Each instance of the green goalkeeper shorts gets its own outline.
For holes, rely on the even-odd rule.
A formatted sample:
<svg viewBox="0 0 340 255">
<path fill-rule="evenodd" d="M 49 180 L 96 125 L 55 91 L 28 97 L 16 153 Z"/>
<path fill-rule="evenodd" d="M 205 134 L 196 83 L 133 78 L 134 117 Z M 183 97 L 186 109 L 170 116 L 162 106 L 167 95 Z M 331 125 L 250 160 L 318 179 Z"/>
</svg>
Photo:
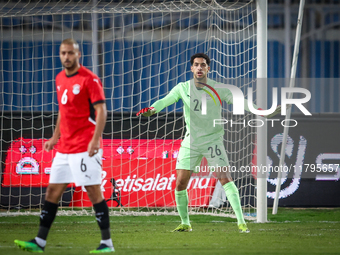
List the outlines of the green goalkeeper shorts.
<svg viewBox="0 0 340 255">
<path fill-rule="evenodd" d="M 229 166 L 229 161 L 225 149 L 223 142 L 223 139 L 219 140 L 216 140 L 207 145 L 199 146 L 195 146 L 191 145 L 190 147 L 185 147 L 181 146 L 179 152 L 176 165 L 176 169 L 193 170 L 195 173 L 200 172 L 200 166 L 203 156 L 207 159 L 209 171 L 213 171 L 218 167 L 225 167 Z"/>
</svg>

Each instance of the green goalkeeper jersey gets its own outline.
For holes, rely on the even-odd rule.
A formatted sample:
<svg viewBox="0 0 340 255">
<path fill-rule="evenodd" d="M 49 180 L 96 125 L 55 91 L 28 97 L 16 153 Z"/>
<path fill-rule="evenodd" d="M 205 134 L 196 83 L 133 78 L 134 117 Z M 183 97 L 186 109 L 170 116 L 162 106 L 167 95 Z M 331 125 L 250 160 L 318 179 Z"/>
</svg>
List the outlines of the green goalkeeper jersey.
<svg viewBox="0 0 340 255">
<path fill-rule="evenodd" d="M 186 132 L 185 137 L 182 143 L 182 146 L 190 148 L 191 147 L 197 147 L 211 142 L 217 139 L 222 139 L 224 133 L 224 129 L 223 125 L 217 124 L 214 125 L 214 120 L 222 119 L 221 113 L 222 107 L 216 95 L 209 89 L 205 87 L 204 90 L 196 87 L 193 79 L 178 84 L 171 90 L 169 94 L 162 99 L 153 103 L 151 107 L 155 108 L 157 113 L 166 107 L 176 102 L 180 99 L 182 99 L 184 106 L 184 115 L 186 126 Z M 229 104 L 233 104 L 233 96 L 229 89 L 225 88 L 215 88 L 217 82 L 208 78 L 207 84 L 214 88 L 220 96 L 221 101 L 225 101 Z M 205 96 L 207 109 L 206 114 L 202 114 L 202 95 Z M 247 100 L 244 100 L 245 109 L 249 111 Z M 207 94 L 208 89 L 214 98 Z"/>
</svg>

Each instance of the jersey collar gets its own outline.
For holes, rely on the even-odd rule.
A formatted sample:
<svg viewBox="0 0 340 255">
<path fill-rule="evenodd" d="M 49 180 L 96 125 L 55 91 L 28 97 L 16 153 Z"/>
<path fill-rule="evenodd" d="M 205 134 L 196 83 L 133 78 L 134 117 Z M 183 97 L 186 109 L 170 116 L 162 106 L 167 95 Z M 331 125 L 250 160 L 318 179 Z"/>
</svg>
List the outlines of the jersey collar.
<svg viewBox="0 0 340 255">
<path fill-rule="evenodd" d="M 82 66 L 80 63 L 80 68 L 77 70 L 78 71 L 71 75 L 66 75 L 66 71 L 65 73 L 65 76 L 68 78 L 70 78 L 78 74 L 79 74 L 79 70 L 83 67 Z"/>
</svg>

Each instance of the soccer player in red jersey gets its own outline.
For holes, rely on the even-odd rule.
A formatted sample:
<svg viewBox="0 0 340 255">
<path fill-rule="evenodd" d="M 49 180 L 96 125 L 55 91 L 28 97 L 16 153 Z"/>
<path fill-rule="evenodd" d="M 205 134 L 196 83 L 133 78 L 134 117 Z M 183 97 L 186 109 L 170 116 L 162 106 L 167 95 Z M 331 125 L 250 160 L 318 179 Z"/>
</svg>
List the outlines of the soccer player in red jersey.
<svg viewBox="0 0 340 255">
<path fill-rule="evenodd" d="M 36 238 L 28 242 L 15 240 L 15 243 L 22 249 L 33 252 L 43 252 L 46 244 L 46 239 L 57 212 L 59 201 L 68 184 L 74 182 L 76 186 L 84 186 L 95 210 L 96 219 L 100 228 L 102 239 L 98 248 L 89 253 L 113 252 L 114 250 L 110 233 L 109 211 L 101 190 L 102 154 L 103 153 L 101 136 L 104 129 L 107 115 L 104 92 L 100 79 L 88 69 L 80 65 L 79 60 L 81 56 L 78 43 L 72 39 L 65 39 L 60 46 L 60 60 L 65 69 L 58 74 L 56 78 L 57 94 L 59 109 L 58 117 L 55 129 L 52 138 L 44 144 L 44 148 L 48 153 L 59 140 L 58 151 L 53 161 L 49 183 L 46 191 L 45 200 L 41 213 L 39 230 Z"/>
</svg>

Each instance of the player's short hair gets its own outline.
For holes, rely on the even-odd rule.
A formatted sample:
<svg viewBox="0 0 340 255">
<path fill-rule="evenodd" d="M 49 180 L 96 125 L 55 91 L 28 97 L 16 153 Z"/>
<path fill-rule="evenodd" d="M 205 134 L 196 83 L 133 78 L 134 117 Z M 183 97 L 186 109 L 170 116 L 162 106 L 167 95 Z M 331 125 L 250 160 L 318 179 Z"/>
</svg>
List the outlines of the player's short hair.
<svg viewBox="0 0 340 255">
<path fill-rule="evenodd" d="M 79 50 L 79 45 L 77 41 L 72 38 L 67 38 L 69 39 L 64 39 L 61 44 L 72 45 L 73 45 L 75 50 Z"/>
<path fill-rule="evenodd" d="M 197 53 L 192 56 L 191 57 L 190 62 L 192 66 L 194 62 L 195 57 L 196 58 L 203 58 L 205 59 L 208 66 L 210 66 L 210 58 L 208 57 L 209 56 L 203 53 Z"/>
</svg>

